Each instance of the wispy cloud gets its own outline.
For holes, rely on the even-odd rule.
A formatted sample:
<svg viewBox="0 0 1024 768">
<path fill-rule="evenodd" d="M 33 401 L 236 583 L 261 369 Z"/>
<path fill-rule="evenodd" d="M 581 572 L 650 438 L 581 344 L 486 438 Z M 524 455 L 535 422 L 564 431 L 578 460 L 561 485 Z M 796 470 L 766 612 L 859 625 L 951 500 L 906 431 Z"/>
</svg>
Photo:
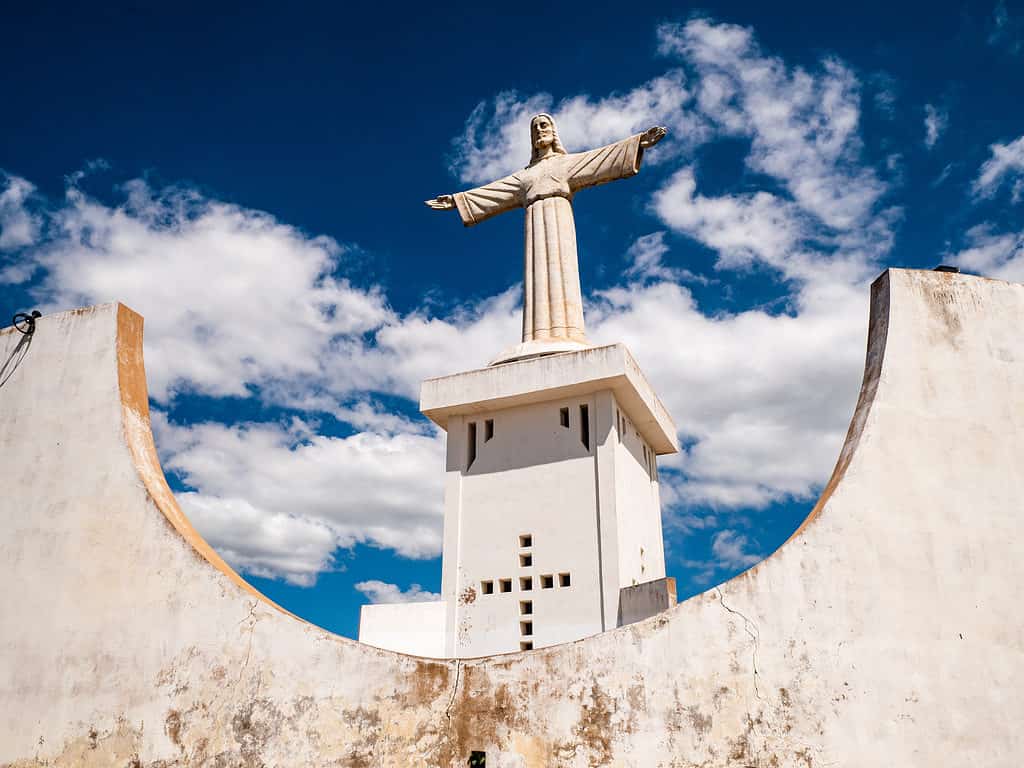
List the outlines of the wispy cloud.
<svg viewBox="0 0 1024 768">
<path fill-rule="evenodd" d="M 748 536 L 730 528 L 724 528 L 713 533 L 710 543 L 710 552 L 706 558 L 684 558 L 681 563 L 683 567 L 691 571 L 690 580 L 697 585 L 709 585 L 716 577 L 748 568 L 763 559 L 764 555 L 751 548 L 753 545 Z"/>
<path fill-rule="evenodd" d="M 732 530 L 727 529 L 716 532 L 712 542 L 712 552 L 721 567 L 732 569 L 749 567 L 763 559 L 763 555 L 749 550 L 750 544 L 747 536 Z"/>
<path fill-rule="evenodd" d="M 924 143 L 926 148 L 930 150 L 935 146 L 944 132 L 948 124 L 948 113 L 944 110 L 938 108 L 931 104 L 925 105 L 925 113 L 924 122 L 925 134 Z"/>
<path fill-rule="evenodd" d="M 627 249 L 626 256 L 628 266 L 625 273 L 627 277 L 649 280 L 686 282 L 707 285 L 710 281 L 706 276 L 698 275 L 687 269 L 665 265 L 663 258 L 670 250 L 665 240 L 667 232 L 661 231 L 641 236 Z"/>
<path fill-rule="evenodd" d="M 1013 182 L 1012 197 L 1014 203 L 1019 202 L 1024 192 L 1024 135 L 1006 144 L 996 142 L 990 145 L 990 158 L 983 163 L 972 187 L 975 194 L 981 197 L 993 197 L 1004 181 Z"/>
<path fill-rule="evenodd" d="M 403 603 L 436 601 L 442 599 L 439 594 L 423 590 L 419 584 L 411 584 L 408 590 L 403 591 L 398 585 L 377 580 L 369 580 L 355 584 L 355 588 L 366 596 L 373 604 L 390 603 Z"/>
<path fill-rule="evenodd" d="M 829 227 L 848 229 L 867 218 L 886 189 L 873 169 L 858 162 L 861 143 L 859 132 L 860 83 L 850 68 L 834 57 L 824 57 L 817 72 L 787 65 L 781 59 L 762 53 L 751 29 L 696 18 L 683 25 L 668 24 L 658 28 L 661 52 L 676 57 L 700 79 L 693 87 L 700 112 L 724 134 L 751 137 L 752 145 L 746 160 L 749 167 L 781 181 L 799 206 Z"/>
<path fill-rule="evenodd" d="M 939 175 L 932 181 L 930 185 L 932 188 L 936 188 L 942 185 L 949 177 L 954 167 L 954 163 L 948 163 L 943 168 Z"/>
<path fill-rule="evenodd" d="M 957 242 L 958 250 L 953 250 L 946 256 L 949 261 L 973 272 L 1010 281 L 1024 282 L 1024 227 L 1005 224 L 1020 220 L 1015 211 L 1005 210 L 1000 224 L 984 221 L 969 228 Z M 977 200 L 992 200 L 1005 181 L 1011 183 L 1011 193 L 1005 208 L 1015 207 L 1024 196 L 1024 135 L 1006 144 L 998 143 L 990 144 L 990 156 L 981 166 L 971 187 Z"/>
<path fill-rule="evenodd" d="M 990 21 L 990 29 L 987 41 L 990 46 L 1001 48 L 1013 56 L 1017 56 L 1024 48 L 1024 21 L 1019 17 L 1012 17 L 1009 12 L 1005 0 L 998 0 L 993 11 Z"/>
<path fill-rule="evenodd" d="M 868 82 L 871 92 L 871 102 L 878 113 L 886 119 L 891 120 L 896 117 L 896 107 L 898 99 L 898 81 L 886 72 L 878 72 L 869 77 Z"/>
<path fill-rule="evenodd" d="M 999 232 L 991 223 L 983 223 L 970 228 L 966 234 L 963 249 L 950 255 L 949 260 L 967 270 L 987 276 L 1015 282 L 1024 282 L 1024 230 L 1013 232 Z"/>
<path fill-rule="evenodd" d="M 21 282 L 30 278 L 35 268 L 34 264 L 15 258 L 11 258 L 12 253 L 35 243 L 40 235 L 42 220 L 38 214 L 30 210 L 28 202 L 35 189 L 33 185 L 24 179 L 7 175 L 0 171 L 0 284 L 7 282 Z"/>
</svg>

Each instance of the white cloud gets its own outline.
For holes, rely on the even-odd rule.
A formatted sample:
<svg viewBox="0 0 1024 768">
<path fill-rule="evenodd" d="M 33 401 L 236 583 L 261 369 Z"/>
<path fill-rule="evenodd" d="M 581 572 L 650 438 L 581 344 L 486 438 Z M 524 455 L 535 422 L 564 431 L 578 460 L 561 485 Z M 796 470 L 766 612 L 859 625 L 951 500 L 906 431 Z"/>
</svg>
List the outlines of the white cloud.
<svg viewBox="0 0 1024 768">
<path fill-rule="evenodd" d="M 991 21 L 991 28 L 987 39 L 988 45 L 1003 48 L 1012 55 L 1017 56 L 1024 48 L 1024 38 L 1021 33 L 1023 26 L 1020 17 L 1011 18 L 1007 8 L 1005 0 L 999 0 L 994 9 Z"/>
<path fill-rule="evenodd" d="M 873 93 L 871 99 L 876 110 L 884 119 L 891 120 L 896 117 L 896 106 L 898 98 L 898 83 L 890 74 L 883 72 L 877 72 L 870 76 L 868 81 Z"/>
<path fill-rule="evenodd" d="M 779 59 L 762 54 L 750 29 L 696 18 L 684 25 L 666 24 L 658 28 L 659 48 L 664 55 L 678 58 L 684 69 L 672 69 L 626 93 L 600 98 L 580 94 L 557 102 L 547 93 L 524 96 L 508 91 L 478 105 L 468 119 L 462 134 L 453 140 L 452 171 L 464 182 L 487 182 L 524 166 L 530 157 L 528 118 L 539 110 L 553 113 L 565 146 L 571 151 L 603 144 L 655 124 L 666 124 L 677 147 L 663 146 L 650 159 L 664 163 L 675 154 L 725 134 L 750 138 L 752 145 L 746 162 L 752 169 L 780 180 L 801 207 L 832 228 L 849 229 L 864 221 L 887 189 L 873 170 L 856 163 L 861 144 L 858 132 L 860 89 L 855 75 L 837 59 L 825 58 L 817 72 L 788 67 Z"/>
<path fill-rule="evenodd" d="M 934 105 L 928 104 L 925 107 L 924 127 L 925 129 L 925 136 L 924 143 L 927 149 L 931 149 L 935 146 L 948 124 L 948 113 L 935 107 Z"/>
<path fill-rule="evenodd" d="M 244 498 L 212 496 L 192 492 L 178 494 L 179 503 L 197 529 L 225 560 L 238 570 L 256 576 L 279 578 L 300 586 L 312 586 L 319 573 L 333 569 L 333 554 L 339 543 L 338 534 L 324 523 L 301 515 L 270 511 L 254 506 Z"/>
<path fill-rule="evenodd" d="M 103 204 L 71 186 L 64 202 L 50 211 L 50 236 L 25 253 L 26 270 L 43 269 L 46 277 L 31 289 L 49 312 L 119 299 L 146 317 L 146 355 L 151 397 L 169 403 L 179 391 L 191 391 L 213 396 L 250 396 L 256 387 L 266 401 L 289 407 L 323 409 L 362 426 L 371 414 L 379 427 L 381 412 L 337 403 L 370 390 L 415 397 L 421 379 L 448 373 L 454 365 L 469 368 L 485 365 L 494 348 L 515 339 L 518 294 L 515 289 L 473 307 L 460 307 L 441 320 L 420 309 L 402 317 L 392 311 L 378 288 L 359 288 L 336 274 L 344 269 L 345 248 L 330 238 L 310 236 L 263 213 L 203 197 L 193 190 L 174 188 L 154 190 L 138 179 L 125 185 L 125 200 L 117 206 Z M 27 272 L 6 275 L 8 283 L 28 278 Z M 31 186 L 17 180 L 20 190 Z"/>
<path fill-rule="evenodd" d="M 800 212 L 795 205 L 767 192 L 762 192 L 710 198 L 696 194 L 696 180 L 692 168 L 682 168 L 653 196 L 652 207 L 662 221 L 677 231 L 684 233 L 718 252 L 720 268 L 748 267 L 756 258 L 779 269 L 792 269 L 799 258 L 798 245 L 805 236 L 805 228 L 800 220 Z"/>
<path fill-rule="evenodd" d="M 715 123 L 725 134 L 749 137 L 752 141 L 747 165 L 782 182 L 797 204 L 829 227 L 847 230 L 867 218 L 886 189 L 873 170 L 857 163 L 862 143 L 858 134 L 860 85 L 853 72 L 835 58 L 825 58 L 816 72 L 788 66 L 779 58 L 763 55 L 750 29 L 696 18 L 684 25 L 666 24 L 659 28 L 660 49 L 667 55 L 676 55 L 695 72 L 697 101 L 705 118 Z"/>
<path fill-rule="evenodd" d="M 967 270 L 995 278 L 1016 282 L 1024 282 L 1024 230 L 1017 231 L 1001 229 L 991 222 L 983 222 L 968 229 L 962 240 L 962 249 L 947 255 L 948 260 Z M 974 194 L 979 198 L 992 198 L 1005 181 L 1012 181 L 1011 204 L 1018 204 L 1024 196 L 1024 135 L 1006 144 L 994 143 L 990 146 L 990 156 L 982 165 L 972 187 Z"/>
<path fill-rule="evenodd" d="M 942 185 L 949 177 L 954 167 L 954 163 L 947 163 L 938 176 L 932 181 L 930 185 L 932 188 L 936 188 Z"/>
<path fill-rule="evenodd" d="M 695 584 L 706 585 L 728 573 L 746 569 L 762 560 L 764 556 L 756 551 L 751 551 L 751 543 L 749 537 L 731 528 L 724 528 L 714 532 L 711 537 L 709 557 L 703 558 L 686 557 L 679 560 L 682 566 L 692 571 L 689 578 Z M 713 515 L 705 518 L 693 518 L 694 522 L 687 530 L 697 530 L 714 528 L 720 523 Z"/>
<path fill-rule="evenodd" d="M 1019 202 L 1024 191 L 1024 135 L 1007 144 L 993 143 L 990 147 L 991 156 L 981 167 L 979 173 L 973 184 L 973 190 L 976 195 L 983 197 L 992 197 L 1005 179 L 1016 179 L 1013 191 L 1013 203 Z"/>
<path fill-rule="evenodd" d="M 145 316 L 147 362 L 151 395 L 166 402 L 176 390 L 185 389 L 215 396 L 248 396 L 252 386 L 321 375 L 320 360 L 336 338 L 363 334 L 390 320 L 391 314 L 378 291 L 358 289 L 333 275 L 345 250 L 330 238 L 307 236 L 264 213 L 204 198 L 192 191 L 173 188 L 155 191 L 138 179 L 126 185 L 126 200 L 117 207 L 106 206 L 70 186 L 65 203 L 51 215 L 52 237 L 32 251 L 32 259 L 46 271 L 44 281 L 32 290 L 52 311 L 119 299 Z"/>
<path fill-rule="evenodd" d="M 35 243 L 40 234 L 41 222 L 40 217 L 28 209 L 26 203 L 35 190 L 34 186 L 24 179 L 7 175 L 0 171 L 0 252 L 18 250 Z M 5 265 L 0 260 L 0 283 L 16 281 L 20 282 L 29 278 L 34 270 L 34 265 L 28 262 L 17 260 Z"/>
<path fill-rule="evenodd" d="M 347 390 L 370 389 L 398 394 L 411 398 L 417 397 L 420 383 L 423 379 L 482 367 L 503 348 L 517 341 L 521 332 L 521 287 L 517 285 L 496 296 L 487 298 L 472 306 L 457 307 L 447 317 L 439 318 L 421 309 L 381 326 L 368 346 L 363 340 L 346 340 L 333 348 L 331 356 L 325 361 L 325 373 L 336 389 Z"/>
<path fill-rule="evenodd" d="M 712 542 L 712 552 L 721 568 L 722 567 L 731 569 L 746 568 L 764 559 L 762 555 L 748 551 L 749 545 L 748 537 L 733 530 L 726 529 L 716 532 Z"/>
<path fill-rule="evenodd" d="M 153 420 L 165 467 L 201 492 L 182 495 L 181 502 L 203 535 L 233 564 L 251 573 L 279 572 L 298 584 L 307 582 L 329 566 L 332 551 L 362 543 L 390 549 L 407 558 L 433 557 L 440 553 L 443 464 L 443 439 L 436 434 L 359 432 L 347 437 L 332 437 L 314 434 L 305 423 L 296 420 L 289 428 L 275 423 L 253 423 L 231 426 L 213 422 L 181 426 L 171 424 L 157 411 Z"/>
<path fill-rule="evenodd" d="M 576 95 L 556 103 L 550 94 L 540 93 L 524 97 L 515 92 L 502 92 L 492 99 L 480 102 L 466 121 L 463 132 L 453 140 L 451 171 L 464 183 L 486 183 L 526 166 L 530 158 L 529 121 L 532 115 L 542 111 L 551 113 L 555 119 L 561 141 L 569 152 L 585 150 L 618 140 L 657 124 L 669 127 L 672 141 L 693 140 L 702 134 L 703 122 L 685 109 L 691 97 L 686 88 L 684 74 L 674 69 L 625 93 L 595 99 L 588 95 Z M 666 147 L 659 147 L 659 153 L 664 159 Z M 659 158 L 652 152 L 651 159 L 658 163 Z"/>
<path fill-rule="evenodd" d="M 986 223 L 973 227 L 967 231 L 965 240 L 967 247 L 949 257 L 952 262 L 967 270 L 998 279 L 1024 283 L 1024 231 L 997 233 L 990 224 Z"/>
<path fill-rule="evenodd" d="M 704 314 L 686 289 L 673 283 L 622 286 L 604 291 L 588 316 L 593 338 L 600 342 L 622 341 L 628 345 L 673 416 L 682 437 L 695 443 L 674 464 L 681 474 L 663 473 L 662 482 L 671 487 L 666 502 L 676 501 L 676 512 L 685 514 L 687 506 L 709 504 L 722 507 L 758 507 L 789 497 L 808 500 L 828 477 L 843 440 L 859 387 L 866 334 L 866 285 L 824 281 L 806 286 L 794 300 L 793 314 L 773 314 L 755 309 L 734 313 Z"/>
<path fill-rule="evenodd" d="M 369 580 L 354 584 L 355 588 L 367 596 L 372 603 L 404 603 L 437 601 L 441 599 L 440 594 L 423 590 L 419 584 L 411 584 L 408 590 L 404 591 L 397 585 L 377 580 Z"/>
<path fill-rule="evenodd" d="M 629 263 L 625 273 L 627 277 L 665 281 L 692 282 L 708 285 L 710 280 L 703 276 L 695 274 L 689 270 L 676 267 L 671 267 L 663 263 L 663 256 L 671 250 L 665 241 L 666 232 L 660 231 L 641 236 L 630 246 L 626 253 L 626 258 Z"/>
</svg>

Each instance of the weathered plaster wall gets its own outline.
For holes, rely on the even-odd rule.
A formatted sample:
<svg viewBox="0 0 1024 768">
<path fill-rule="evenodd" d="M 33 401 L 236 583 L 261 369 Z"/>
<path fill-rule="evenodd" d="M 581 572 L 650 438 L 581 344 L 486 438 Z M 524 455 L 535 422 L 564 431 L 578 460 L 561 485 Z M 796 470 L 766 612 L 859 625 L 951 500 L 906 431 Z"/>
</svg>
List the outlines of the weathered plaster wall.
<svg viewBox="0 0 1024 768">
<path fill-rule="evenodd" d="M 1024 617 L 1017 594 L 1024 577 L 1020 527 L 1024 477 L 1024 286 L 943 273 L 890 271 L 875 284 L 866 381 L 837 470 L 808 521 L 777 553 L 748 572 L 657 617 L 578 642 L 524 654 L 451 662 L 403 657 L 339 638 L 291 617 L 252 591 L 202 543 L 167 492 L 149 439 L 138 318 L 122 307 L 108 306 L 43 318 L 23 363 L 0 391 L 0 709 L 0 766 L 388 766 L 465 766 L 471 749 L 488 750 L 488 764 L 537 768 L 556 766 L 1016 766 L 1024 748 Z M 0 360 L 5 359 L 19 338 L 0 331 Z"/>
</svg>

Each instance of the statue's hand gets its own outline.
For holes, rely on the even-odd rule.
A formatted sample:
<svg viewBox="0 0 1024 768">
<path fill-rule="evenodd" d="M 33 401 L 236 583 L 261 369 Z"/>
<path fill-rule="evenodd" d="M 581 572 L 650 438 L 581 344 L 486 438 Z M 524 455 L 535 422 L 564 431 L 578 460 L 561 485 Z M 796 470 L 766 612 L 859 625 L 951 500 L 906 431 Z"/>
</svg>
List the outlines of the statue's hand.
<svg viewBox="0 0 1024 768">
<path fill-rule="evenodd" d="M 425 204 L 429 207 L 436 210 L 449 210 L 455 208 L 455 201 L 453 196 L 445 194 L 429 200 L 425 200 Z"/>
<path fill-rule="evenodd" d="M 667 133 L 667 128 L 656 126 L 649 129 L 642 134 L 640 138 L 640 146 L 645 149 L 654 146 L 664 138 Z"/>
</svg>

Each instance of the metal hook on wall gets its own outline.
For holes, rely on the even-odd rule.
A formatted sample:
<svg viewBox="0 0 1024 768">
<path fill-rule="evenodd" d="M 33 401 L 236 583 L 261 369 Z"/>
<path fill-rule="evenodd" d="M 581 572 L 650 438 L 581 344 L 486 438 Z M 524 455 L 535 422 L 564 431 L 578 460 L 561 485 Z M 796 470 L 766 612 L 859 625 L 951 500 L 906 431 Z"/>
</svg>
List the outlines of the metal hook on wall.
<svg viewBox="0 0 1024 768">
<path fill-rule="evenodd" d="M 14 315 L 12 323 L 16 330 L 23 334 L 28 335 L 34 333 L 36 319 L 43 315 L 38 310 L 34 310 L 30 313 L 18 313 Z"/>
<path fill-rule="evenodd" d="M 14 315 L 12 322 L 14 328 L 23 336 L 5 360 L 0 363 L 0 387 L 4 386 L 14 373 L 27 354 L 30 347 L 36 328 L 36 320 L 43 315 L 38 310 L 34 310 L 30 313 L 18 313 Z"/>
</svg>

